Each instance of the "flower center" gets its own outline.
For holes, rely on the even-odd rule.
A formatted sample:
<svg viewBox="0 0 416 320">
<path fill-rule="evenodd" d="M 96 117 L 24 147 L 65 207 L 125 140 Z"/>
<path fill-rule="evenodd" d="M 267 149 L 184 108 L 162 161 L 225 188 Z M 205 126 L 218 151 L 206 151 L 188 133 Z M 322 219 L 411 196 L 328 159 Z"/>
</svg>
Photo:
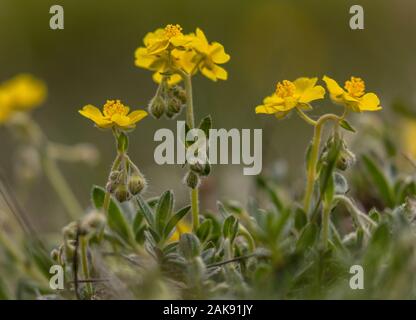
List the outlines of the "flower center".
<svg viewBox="0 0 416 320">
<path fill-rule="evenodd" d="M 170 39 L 171 38 L 177 36 L 182 35 L 182 28 L 179 24 L 173 25 L 174 24 L 169 24 L 165 27 L 164 32 L 165 30 L 165 36 Z"/>
<path fill-rule="evenodd" d="M 351 79 L 345 82 L 345 86 L 344 87 L 350 95 L 356 98 L 358 98 L 364 95 L 365 91 L 365 85 L 364 81 L 360 78 L 356 77 L 351 77 Z"/>
<path fill-rule="evenodd" d="M 104 115 L 110 117 L 111 117 L 116 114 L 122 115 L 124 116 L 128 114 L 129 110 L 129 108 L 124 105 L 119 101 L 121 100 L 107 100 L 103 108 Z"/>
<path fill-rule="evenodd" d="M 294 95 L 296 88 L 293 82 L 286 80 L 281 81 L 283 82 L 278 82 L 276 86 L 276 95 L 281 98 L 284 98 L 289 97 Z"/>
</svg>

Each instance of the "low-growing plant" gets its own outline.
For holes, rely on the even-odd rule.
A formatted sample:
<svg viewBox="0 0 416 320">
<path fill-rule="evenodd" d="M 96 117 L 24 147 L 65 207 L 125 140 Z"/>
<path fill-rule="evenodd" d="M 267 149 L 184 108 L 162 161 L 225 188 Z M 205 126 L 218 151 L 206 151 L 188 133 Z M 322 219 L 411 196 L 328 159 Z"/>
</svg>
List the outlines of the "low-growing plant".
<svg viewBox="0 0 416 320">
<path fill-rule="evenodd" d="M 181 208 L 176 205 L 173 191 L 167 190 L 157 197 L 145 199 L 147 182 L 139 167 L 128 155 L 129 139 L 133 139 L 136 124 L 148 115 L 142 110 L 132 111 L 119 100 L 107 100 L 102 109 L 87 104 L 79 112 L 101 129 L 111 131 L 115 140 L 116 156 L 103 186 L 92 186 L 90 208 L 82 210 L 51 159 L 51 145 L 25 111 L 44 100 L 45 86 L 33 78 L 19 78 L 0 86 L 0 119 L 13 133 L 23 131 L 44 162 L 44 168 L 72 219 L 62 230 L 60 243 L 45 241 L 33 231 L 7 185 L 3 183 L 0 187 L 4 200 L 0 205 L 0 253 L 8 259 L 1 259 L 0 298 L 77 299 L 211 299 L 219 298 L 244 299 L 416 298 L 414 270 L 416 258 L 415 225 L 416 205 L 413 155 L 400 153 L 395 147 L 395 138 L 386 125 L 374 126 L 360 122 L 364 112 L 381 110 L 379 98 L 373 93 L 367 93 L 362 78 L 351 77 L 342 88 L 331 78 L 323 76 L 331 101 L 343 107 L 342 114 L 328 113 L 315 118 L 307 112 L 314 110 L 311 103 L 324 98 L 327 89 L 317 84 L 318 78 L 302 78 L 277 83 L 275 92 L 264 99 L 254 112 L 282 119 L 294 112 L 315 130 L 306 152 L 306 173 L 303 197 L 290 185 L 279 183 L 265 173 L 256 178 L 256 193 L 251 196 L 246 205 L 230 200 L 218 201 L 216 212 L 200 209 L 198 198 L 200 179 L 210 174 L 211 166 L 208 162 L 186 163 L 185 185 L 190 189 L 190 204 Z M 152 71 L 158 87 L 148 106 L 148 112 L 157 120 L 164 115 L 171 120 L 185 109 L 186 131 L 196 127 L 191 78 L 199 72 L 213 81 L 227 79 L 227 73 L 220 65 L 231 59 L 220 43 L 210 43 L 200 29 L 193 33 L 183 34 L 180 25 L 169 25 L 147 34 L 135 54 L 135 65 Z M 54 264 L 63 267 L 65 284 L 61 290 L 53 290 L 49 285 L 49 267 Z M 365 286 L 361 291 L 351 288 L 351 267 L 359 265 L 365 272 Z M 208 134 L 213 120 L 208 115 L 200 123 L 199 128 Z M 406 161 L 410 172 L 400 171 L 404 166 L 400 161 Z M 327 123 L 332 123 L 332 130 L 324 131 Z M 187 149 L 195 143 L 183 141 Z M 46 248 L 53 247 L 49 258 Z M 368 150 L 369 144 L 378 146 Z M 15 283 L 17 290 L 9 290 Z M 365 140 L 365 149 L 359 146 Z M 348 120 L 355 113 L 359 116 Z"/>
</svg>

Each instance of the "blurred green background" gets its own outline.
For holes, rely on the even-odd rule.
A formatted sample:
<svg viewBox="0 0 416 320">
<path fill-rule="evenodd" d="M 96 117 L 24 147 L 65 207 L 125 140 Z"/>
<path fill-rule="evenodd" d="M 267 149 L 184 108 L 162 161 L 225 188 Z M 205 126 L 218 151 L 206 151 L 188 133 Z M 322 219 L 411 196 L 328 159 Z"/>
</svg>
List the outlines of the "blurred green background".
<svg viewBox="0 0 416 320">
<path fill-rule="evenodd" d="M 254 115 L 254 107 L 274 90 L 276 81 L 304 76 L 322 76 L 326 74 L 342 82 L 352 75 L 365 78 L 368 90 L 378 93 L 385 109 L 379 116 L 389 117 L 389 103 L 397 98 L 413 101 L 416 78 L 416 2 L 411 0 L 346 1 L 342 0 L 291 0 L 239 1 L 233 0 L 187 1 L 183 0 L 167 1 L 86 0 L 48 1 L 0 0 L 0 81 L 22 72 L 29 72 L 42 79 L 48 84 L 49 92 L 46 104 L 34 111 L 34 117 L 52 140 L 69 144 L 88 142 L 96 144 L 101 154 L 100 163 L 96 166 L 61 164 L 62 169 L 85 208 L 89 205 L 89 191 L 92 184 L 104 185 L 109 168 L 115 154 L 111 133 L 96 130 L 90 121 L 81 117 L 76 110 L 89 103 L 101 106 L 108 98 L 119 98 L 133 108 L 145 108 L 157 89 L 149 71 L 134 67 L 134 52 L 147 32 L 170 23 L 180 23 L 186 33 L 202 27 L 210 41 L 218 41 L 224 45 L 232 60 L 224 66 L 230 72 L 228 81 L 215 83 L 198 75 L 194 81 L 194 101 L 198 120 L 211 113 L 216 128 L 263 128 L 263 170 L 273 170 L 277 160 L 280 168 L 287 166 L 291 185 L 301 192 L 302 188 L 304 151 L 312 132 L 310 127 L 293 115 L 288 120 L 278 121 L 272 117 Z M 156 121 L 148 116 L 131 135 L 131 157 L 139 165 L 149 182 L 146 196 L 154 196 L 169 188 L 174 190 L 178 198 L 178 205 L 187 202 L 187 189 L 180 182 L 185 171 L 178 166 L 159 166 L 154 163 L 153 152 L 157 144 L 153 139 L 154 131 L 161 127 L 176 128 L 176 121 L 162 120 Z M 204 182 L 201 192 L 203 207 L 214 209 L 216 199 L 232 198 L 245 202 L 253 190 L 254 177 L 242 175 L 242 167 L 235 165 L 216 165 L 211 177 Z M 29 197 L 20 198 L 36 222 L 47 230 L 63 225 L 63 209 L 46 180 L 42 178 L 31 186 Z M 21 187 L 13 177 L 14 147 L 6 131 L 0 127 L 0 165 L 14 184 L 16 194 Z M 349 26 L 349 7 L 360 3 L 365 9 L 365 30 L 351 30 Z M 65 15 L 65 30 L 51 30 L 49 26 L 49 7 L 55 4 L 63 5 Z M 326 100 L 317 104 L 312 116 L 330 110 L 341 111 Z"/>
</svg>

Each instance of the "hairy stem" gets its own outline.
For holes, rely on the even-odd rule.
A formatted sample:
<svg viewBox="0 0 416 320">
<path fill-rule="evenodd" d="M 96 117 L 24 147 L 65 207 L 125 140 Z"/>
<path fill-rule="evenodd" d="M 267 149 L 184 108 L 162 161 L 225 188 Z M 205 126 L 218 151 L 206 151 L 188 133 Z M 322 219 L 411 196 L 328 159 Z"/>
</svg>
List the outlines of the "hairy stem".
<svg viewBox="0 0 416 320">
<path fill-rule="evenodd" d="M 314 134 L 308 163 L 307 164 L 307 178 L 306 189 L 304 199 L 304 210 L 307 215 L 309 214 L 316 177 L 316 168 L 318 160 L 319 153 L 321 140 L 322 132 L 323 127 L 326 121 L 332 120 L 337 122 L 341 119 L 337 115 L 331 114 L 325 114 L 319 118 L 314 126 Z"/>
<path fill-rule="evenodd" d="M 195 121 L 193 107 L 193 101 L 192 86 L 191 75 L 181 71 L 181 75 L 183 79 L 185 84 L 186 100 L 186 122 L 190 129 L 195 128 Z M 195 233 L 199 226 L 199 202 L 198 187 L 195 188 L 191 190 L 190 195 L 191 199 L 193 230 Z"/>
<path fill-rule="evenodd" d="M 87 248 L 88 242 L 85 236 L 80 236 L 79 239 L 80 243 L 81 257 L 82 271 L 84 276 L 84 280 L 89 280 L 90 278 L 89 264 L 88 263 Z M 86 285 L 87 293 L 89 297 L 91 297 L 93 293 L 93 289 L 92 284 L 91 282 L 87 282 Z"/>
</svg>

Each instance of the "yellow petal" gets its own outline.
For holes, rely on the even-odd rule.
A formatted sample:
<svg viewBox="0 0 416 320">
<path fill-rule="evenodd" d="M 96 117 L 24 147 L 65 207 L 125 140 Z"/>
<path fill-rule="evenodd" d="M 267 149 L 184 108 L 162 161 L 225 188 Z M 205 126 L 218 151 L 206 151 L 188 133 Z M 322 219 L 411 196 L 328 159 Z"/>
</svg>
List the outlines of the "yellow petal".
<svg viewBox="0 0 416 320">
<path fill-rule="evenodd" d="M 103 128 L 107 127 L 111 125 L 111 121 L 103 116 L 100 110 L 96 107 L 92 105 L 85 105 L 82 110 L 78 110 L 80 114 L 96 123 L 99 127 L 103 127 Z"/>
<path fill-rule="evenodd" d="M 210 55 L 213 62 L 218 64 L 222 64 L 227 62 L 230 60 L 230 56 L 229 55 L 225 53 L 224 46 L 219 43 L 215 42 L 213 43 L 212 44 L 210 50 L 211 50 Z"/>
<path fill-rule="evenodd" d="M 315 86 L 318 79 L 317 77 L 312 78 L 302 77 L 297 79 L 293 82 L 296 88 L 296 93 L 301 94 L 308 89 L 310 89 L 314 87 Z"/>
<path fill-rule="evenodd" d="M 279 111 L 275 108 L 270 106 L 262 105 L 260 105 L 255 108 L 255 113 L 258 114 L 260 113 L 265 114 L 273 114 Z"/>
<path fill-rule="evenodd" d="M 127 116 L 130 118 L 131 123 L 136 123 L 146 117 L 149 114 L 146 111 L 142 110 L 136 110 L 132 112 Z"/>
<path fill-rule="evenodd" d="M 326 83 L 328 90 L 332 96 L 337 97 L 341 95 L 345 92 L 338 84 L 336 81 L 324 75 L 323 80 Z"/>
<path fill-rule="evenodd" d="M 200 66 L 201 73 L 211 80 L 213 81 L 217 81 L 218 79 L 223 80 L 227 80 L 228 76 L 228 75 L 227 71 L 223 68 L 216 65 L 212 65 L 209 69 L 206 64 L 202 64 L 201 68 Z"/>
<path fill-rule="evenodd" d="M 380 101 L 376 94 L 372 93 L 367 93 L 361 98 L 358 104 L 360 111 L 376 111 L 382 109 L 382 107 L 380 105 Z"/>
<path fill-rule="evenodd" d="M 325 89 L 321 86 L 313 86 L 315 87 L 311 87 L 304 90 L 300 97 L 299 102 L 304 103 L 308 103 L 315 100 L 322 99 L 324 98 L 325 94 Z"/>
<path fill-rule="evenodd" d="M 274 105 L 272 106 L 280 105 L 284 104 L 284 99 L 283 99 L 279 97 L 275 94 L 272 94 L 272 95 L 265 98 L 264 97 L 263 103 L 269 105 Z"/>
<path fill-rule="evenodd" d="M 216 80 L 217 82 L 217 78 L 215 74 L 212 69 L 208 68 L 204 65 L 203 64 L 200 68 L 201 73 L 209 79 L 215 82 Z"/>
<path fill-rule="evenodd" d="M 281 119 L 282 119 L 287 116 L 290 112 L 291 111 L 280 111 L 276 113 L 275 112 L 275 117 L 280 120 Z"/>
<path fill-rule="evenodd" d="M 174 75 L 169 76 L 168 83 L 169 85 L 173 85 L 179 83 L 182 79 L 182 77 L 181 76 L 177 74 L 172 74 Z M 155 72 L 152 77 L 153 79 L 156 83 L 160 83 L 162 79 L 162 74 L 161 76 L 160 72 Z"/>
<path fill-rule="evenodd" d="M 143 47 L 140 47 L 136 49 L 135 54 L 135 65 L 142 68 L 149 69 L 150 69 L 152 65 L 155 61 L 157 58 L 157 57 L 152 55 L 148 55 L 147 50 L 147 49 Z"/>
<path fill-rule="evenodd" d="M 114 114 L 111 118 L 111 121 L 121 128 L 129 128 L 134 127 L 134 123 L 132 123 L 131 119 L 127 116 L 122 115 L 118 114 Z"/>
</svg>

